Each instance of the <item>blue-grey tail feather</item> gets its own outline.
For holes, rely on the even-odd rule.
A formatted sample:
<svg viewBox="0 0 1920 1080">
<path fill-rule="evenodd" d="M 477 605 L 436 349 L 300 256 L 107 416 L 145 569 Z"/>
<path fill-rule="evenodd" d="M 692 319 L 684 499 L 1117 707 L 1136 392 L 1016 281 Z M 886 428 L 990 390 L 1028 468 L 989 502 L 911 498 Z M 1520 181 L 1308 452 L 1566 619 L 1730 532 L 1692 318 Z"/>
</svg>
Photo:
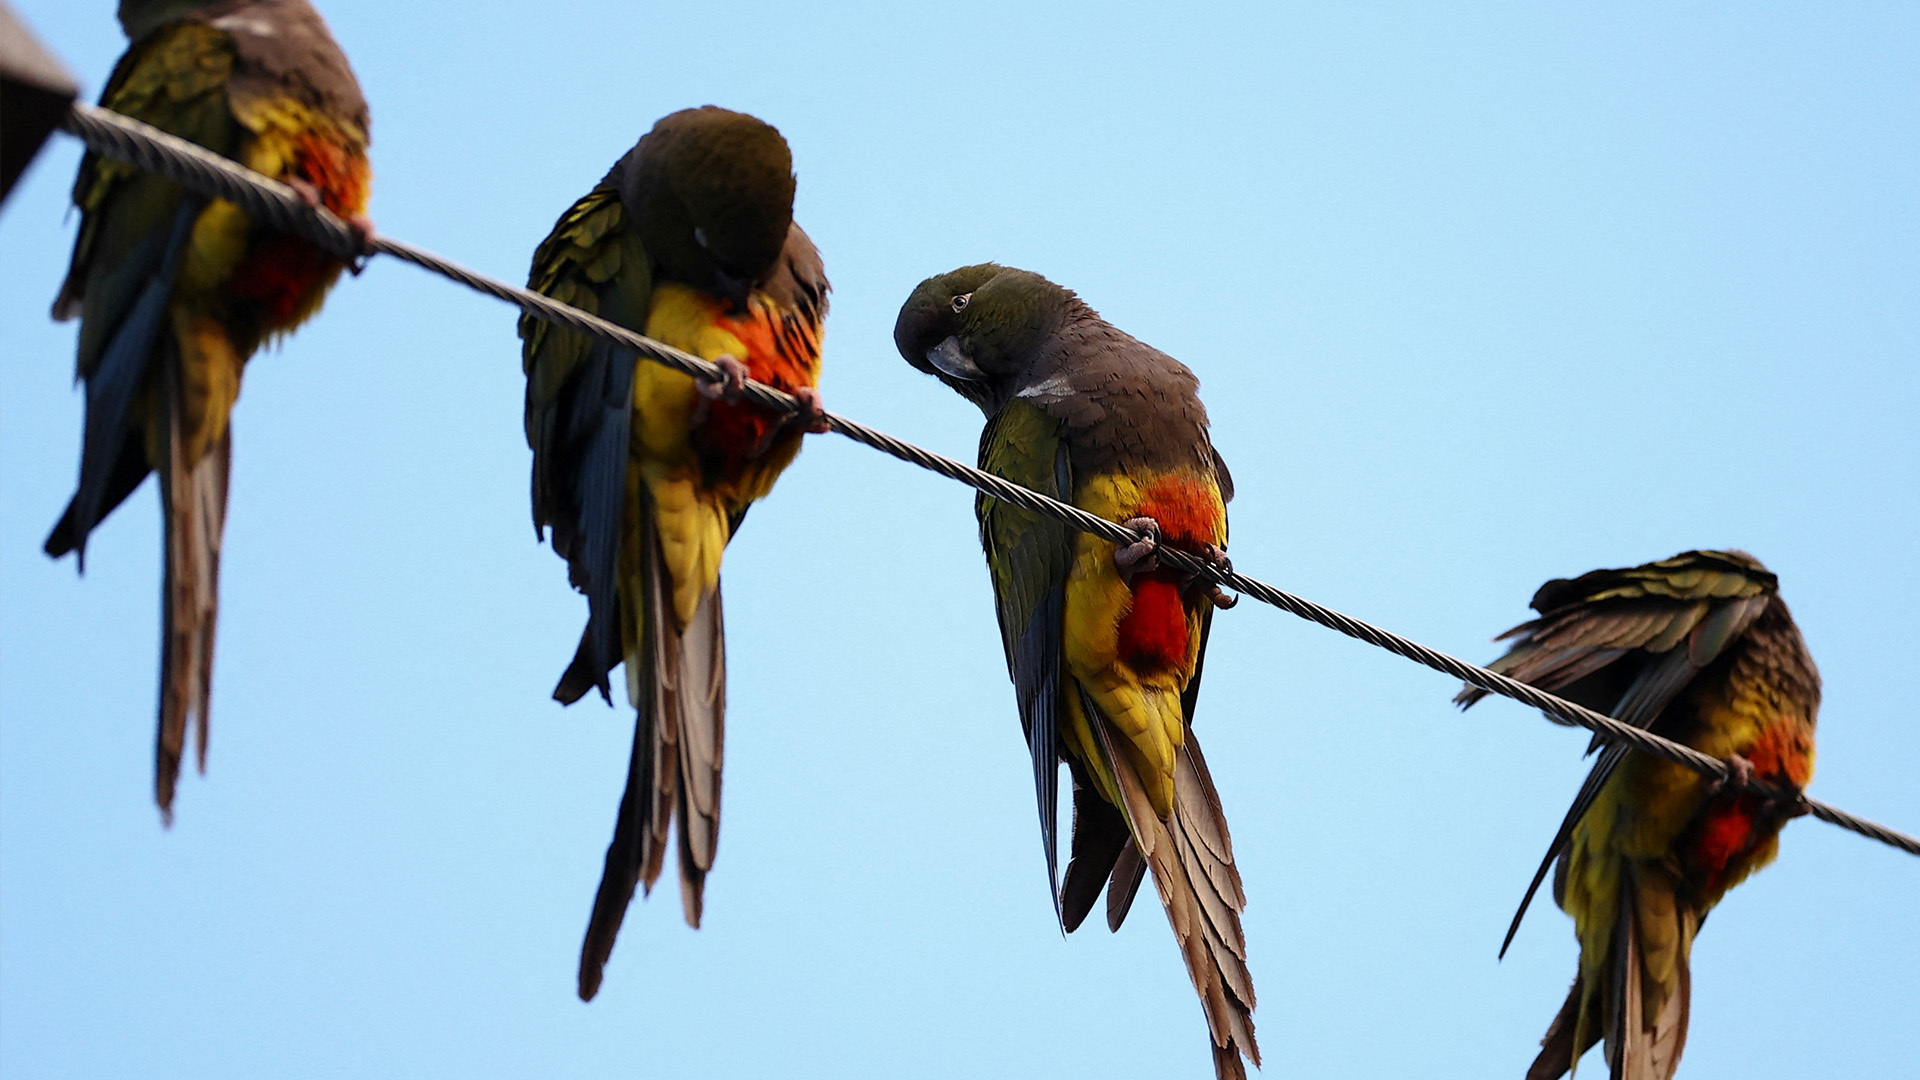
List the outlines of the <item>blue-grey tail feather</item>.
<svg viewBox="0 0 1920 1080">
<path fill-rule="evenodd" d="M 151 471 L 145 460 L 145 446 L 129 445 L 136 433 L 129 429 L 129 413 L 154 357 L 156 344 L 165 330 L 167 303 L 192 225 L 202 204 L 188 201 L 177 209 L 162 244 L 157 236 L 136 247 L 130 262 L 149 264 L 150 269 L 136 299 L 108 341 L 86 382 L 86 406 L 80 476 L 77 492 L 47 541 L 46 550 L 57 557 L 69 550 L 76 550 L 80 568 L 84 573 L 85 545 L 91 530 Z M 137 473 L 129 483 L 129 456 L 138 453 Z"/>
</svg>

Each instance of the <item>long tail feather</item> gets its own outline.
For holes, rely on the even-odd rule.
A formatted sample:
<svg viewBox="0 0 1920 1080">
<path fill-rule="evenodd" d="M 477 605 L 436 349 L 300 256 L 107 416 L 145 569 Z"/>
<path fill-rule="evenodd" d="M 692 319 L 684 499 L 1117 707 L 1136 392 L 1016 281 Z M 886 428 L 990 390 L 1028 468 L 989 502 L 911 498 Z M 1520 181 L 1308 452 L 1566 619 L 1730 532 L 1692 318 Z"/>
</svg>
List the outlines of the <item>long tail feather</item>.
<svg viewBox="0 0 1920 1080">
<path fill-rule="evenodd" d="M 624 656 L 629 699 L 637 714 L 628 775 L 581 952 L 577 991 L 582 1000 L 592 1000 L 601 984 L 605 968 L 634 892 L 643 882 L 649 891 L 659 872 L 678 777 L 677 760 L 672 752 L 674 715 L 666 700 L 660 671 L 672 669 L 677 642 L 667 610 L 671 589 L 665 581 L 657 537 L 652 527 L 652 507 L 643 490 L 642 497 L 625 511 L 626 524 L 636 532 L 641 554 L 636 577 L 625 598 L 637 614 Z M 592 647 L 583 640 L 582 653 Z"/>
<path fill-rule="evenodd" d="M 1606 1026 L 1607 1056 L 1614 1080 L 1672 1080 L 1684 1048 L 1690 1005 L 1689 953 L 1696 922 L 1686 901 L 1677 896 L 1662 871 L 1629 867 L 1622 870 L 1627 876 L 1617 925 L 1610 1005 L 1612 1013 Z"/>
<path fill-rule="evenodd" d="M 700 925 L 705 877 L 712 867 L 719 833 L 725 709 L 725 646 L 721 595 L 718 584 L 701 601 L 686 631 L 680 636 L 678 674 L 671 694 L 678 716 L 680 787 L 678 804 L 682 900 L 686 921 L 696 929 Z"/>
<path fill-rule="evenodd" d="M 679 861 L 683 907 L 689 924 L 698 928 L 702 914 L 704 881 L 713 863 L 719 829 L 725 705 L 725 646 L 721 596 L 718 587 L 702 599 L 687 630 L 677 630 L 672 611 L 672 585 L 653 523 L 654 507 L 643 489 L 626 517 L 642 551 L 637 581 L 626 591 L 642 615 L 634 627 L 625 657 L 629 698 L 636 711 L 636 727 L 626 787 L 582 951 L 579 978 L 579 996 L 589 1001 L 597 991 L 622 921 L 637 888 L 650 893 L 663 870 L 672 822 L 679 820 Z"/>
<path fill-rule="evenodd" d="M 653 800 L 655 744 L 650 718 L 644 712 L 636 726 L 626 784 L 583 944 L 578 975 L 578 996 L 584 1001 L 592 1000 L 601 985 L 604 969 L 645 864 L 651 831 L 647 818 Z"/>
<path fill-rule="evenodd" d="M 1108 764 L 1117 780 L 1134 843 L 1151 873 L 1208 1023 L 1218 1080 L 1245 1080 L 1244 1057 L 1258 1066 L 1260 1058 L 1251 1015 L 1255 1002 L 1238 913 L 1244 905 L 1237 871 L 1229 859 L 1221 859 L 1206 848 L 1206 837 L 1227 838 L 1226 822 L 1210 792 L 1181 793 L 1180 787 L 1201 785 L 1204 765 L 1183 751 L 1176 781 L 1176 804 L 1168 823 L 1161 822 L 1129 762 L 1114 749 L 1119 736 L 1088 702 L 1087 716 L 1093 720 Z M 1216 888 L 1213 882 L 1217 875 L 1232 883 L 1229 891 Z M 1203 822 L 1183 820 L 1190 815 L 1207 819 Z M 1195 739 L 1190 729 L 1186 734 L 1189 747 Z"/>
<path fill-rule="evenodd" d="M 1556 1080 L 1568 1072 L 1577 1056 L 1574 1047 L 1577 1022 L 1583 999 L 1581 979 L 1577 974 L 1567 998 L 1551 1023 L 1541 1042 L 1541 1050 L 1527 1072 L 1525 1080 Z"/>
<path fill-rule="evenodd" d="M 157 739 L 155 793 L 164 820 L 169 824 L 188 722 L 193 721 L 199 771 L 205 772 L 218 598 L 218 579 L 230 466 L 230 431 L 222 435 L 197 462 L 188 462 L 178 363 L 170 357 L 165 374 L 167 443 L 162 489 L 165 529 L 161 682 Z"/>
</svg>

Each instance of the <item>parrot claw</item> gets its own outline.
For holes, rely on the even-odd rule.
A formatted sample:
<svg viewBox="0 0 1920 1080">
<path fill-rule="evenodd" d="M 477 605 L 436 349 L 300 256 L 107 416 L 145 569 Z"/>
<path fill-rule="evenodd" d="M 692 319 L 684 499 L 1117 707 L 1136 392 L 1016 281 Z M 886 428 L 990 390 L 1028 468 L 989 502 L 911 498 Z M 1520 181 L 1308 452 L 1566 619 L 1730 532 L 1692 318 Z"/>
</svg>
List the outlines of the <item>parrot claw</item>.
<svg viewBox="0 0 1920 1080">
<path fill-rule="evenodd" d="M 800 404 L 800 408 L 790 417 L 789 422 L 801 427 L 806 433 L 813 434 L 827 433 L 830 429 L 827 422 L 821 396 L 818 390 L 812 387 L 802 387 L 793 391 L 793 395 Z"/>
<path fill-rule="evenodd" d="M 696 382 L 696 387 L 701 396 L 710 401 L 717 400 L 731 402 L 737 400 L 744 391 L 749 375 L 747 367 L 736 358 L 724 354 L 711 361 L 721 372 L 721 378 L 713 380 L 703 380 Z"/>
<path fill-rule="evenodd" d="M 1776 811 L 1783 821 L 1805 816 L 1811 812 L 1811 808 L 1804 794 L 1795 791 L 1790 798 L 1781 800 L 1776 803 Z"/>
<path fill-rule="evenodd" d="M 301 177 L 287 177 L 284 181 L 307 208 L 317 210 L 322 206 L 322 200 L 318 187 Z"/>
<path fill-rule="evenodd" d="M 1202 546 L 1201 557 L 1214 571 L 1224 575 L 1232 572 L 1232 565 L 1223 547 L 1208 544 Z M 1218 582 L 1208 582 L 1203 593 L 1216 609 L 1225 610 L 1236 606 L 1240 597 L 1226 592 Z"/>
<path fill-rule="evenodd" d="M 1754 767 L 1750 760 L 1739 754 L 1733 754 L 1724 760 L 1729 767 L 1729 775 L 1725 778 L 1712 781 L 1709 785 L 1709 795 L 1716 795 L 1725 790 L 1739 791 L 1747 789 L 1752 783 L 1754 776 Z"/>
<path fill-rule="evenodd" d="M 1159 523 L 1151 517 L 1142 516 L 1129 519 L 1121 523 L 1126 527 L 1145 534 L 1141 540 L 1129 545 L 1117 547 L 1114 556 L 1116 566 L 1123 580 L 1130 586 L 1135 575 L 1159 570 L 1160 564 L 1157 554 L 1162 537 Z M 1240 601 L 1238 597 L 1228 593 L 1216 582 L 1207 581 L 1199 591 L 1217 609 L 1230 609 Z M 1201 547 L 1199 558 L 1220 574 L 1231 573 L 1231 564 L 1223 548 L 1208 544 Z M 1183 590 L 1195 586 L 1197 578 L 1183 574 Z"/>
<path fill-rule="evenodd" d="M 1136 517 L 1120 523 L 1125 527 L 1145 534 L 1142 539 L 1132 544 L 1116 548 L 1114 555 L 1115 564 L 1123 580 L 1130 585 L 1134 576 L 1140 573 L 1150 572 L 1158 568 L 1157 551 L 1161 535 L 1160 527 L 1155 519 L 1148 517 Z"/>
<path fill-rule="evenodd" d="M 343 219 L 357 241 L 360 255 L 350 267 L 351 272 L 358 275 L 364 267 L 367 259 L 376 253 L 374 247 L 376 229 L 371 218 L 364 214 L 354 214 Z"/>
<path fill-rule="evenodd" d="M 358 213 L 341 218 L 354 237 L 358 254 L 348 267 L 351 273 L 358 275 L 364 268 L 366 259 L 374 254 L 373 241 L 376 230 L 370 217 Z M 326 209 L 320 190 L 310 182 L 297 176 L 286 178 L 284 182 L 291 188 L 301 203 L 311 210 Z"/>
</svg>

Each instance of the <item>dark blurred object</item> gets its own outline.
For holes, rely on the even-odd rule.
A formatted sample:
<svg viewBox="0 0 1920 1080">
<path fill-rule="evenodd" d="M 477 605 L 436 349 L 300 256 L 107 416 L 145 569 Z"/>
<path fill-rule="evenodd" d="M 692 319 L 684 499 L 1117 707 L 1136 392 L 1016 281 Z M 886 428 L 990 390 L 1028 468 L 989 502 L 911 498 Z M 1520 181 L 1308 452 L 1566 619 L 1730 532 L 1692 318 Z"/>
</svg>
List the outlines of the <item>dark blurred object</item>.
<svg viewBox="0 0 1920 1080">
<path fill-rule="evenodd" d="M 63 119 L 77 93 L 77 85 L 63 65 L 43 48 L 6 2 L 0 0 L 0 201 L 4 199 L 54 127 Z"/>
</svg>

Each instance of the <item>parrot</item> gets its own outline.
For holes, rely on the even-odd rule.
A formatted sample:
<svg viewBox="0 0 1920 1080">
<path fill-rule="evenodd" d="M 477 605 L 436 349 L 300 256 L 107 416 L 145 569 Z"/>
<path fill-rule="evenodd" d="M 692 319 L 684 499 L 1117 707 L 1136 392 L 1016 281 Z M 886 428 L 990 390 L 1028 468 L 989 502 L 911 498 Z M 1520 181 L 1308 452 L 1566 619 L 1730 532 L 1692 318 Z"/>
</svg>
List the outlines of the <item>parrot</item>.
<svg viewBox="0 0 1920 1080">
<path fill-rule="evenodd" d="M 1495 639 L 1513 642 L 1491 669 L 1730 763 L 1737 780 L 1720 784 L 1685 767 L 1594 740 L 1599 756 L 1565 816 L 1508 929 L 1503 955 L 1550 866 L 1555 900 L 1573 919 L 1581 952 L 1575 981 L 1527 1074 L 1528 1080 L 1553 1080 L 1571 1071 L 1582 1054 L 1602 1039 L 1613 1080 L 1667 1080 L 1675 1074 L 1685 1044 L 1690 1006 L 1690 948 L 1701 923 L 1729 889 L 1776 858 L 1781 826 L 1807 809 L 1799 794 L 1811 778 L 1821 679 L 1771 571 L 1743 550 L 1695 550 L 1635 567 L 1599 570 L 1543 584 L 1530 604 L 1539 615 Z M 1793 794 L 1787 802 L 1769 799 L 1744 787 L 1755 777 Z M 1487 694 L 1468 687 L 1455 700 L 1466 708 Z"/>
<path fill-rule="evenodd" d="M 670 822 L 676 819 L 683 916 L 698 929 L 719 829 L 726 676 L 720 574 L 722 554 L 753 502 L 767 495 L 799 450 L 804 433 L 826 431 L 817 388 L 829 287 L 819 250 L 791 217 L 796 187 L 790 148 L 776 128 L 750 115 L 705 105 L 666 115 L 583 197 L 566 210 L 533 256 L 529 288 L 714 362 L 724 378 L 706 382 L 528 316 L 521 321 L 534 527 L 568 563 L 570 583 L 588 599 L 588 621 L 553 696 L 570 705 L 595 688 L 610 705 L 609 672 L 620 663 L 636 718 L 629 772 L 580 956 L 578 995 L 593 999 L 637 884 L 650 892 L 663 867 Z M 785 390 L 800 400 L 802 409 L 786 416 L 738 399 L 747 377 Z"/>
<path fill-rule="evenodd" d="M 164 822 L 170 823 L 188 723 L 193 723 L 200 772 L 206 763 L 219 572 L 232 450 L 231 419 L 246 362 L 261 345 L 288 333 L 315 314 L 346 263 L 301 239 L 258 225 L 230 201 L 200 196 L 137 167 L 90 153 L 82 161 L 72 196 L 82 215 L 69 271 L 52 309 L 56 321 L 78 317 L 77 380 L 85 383 L 85 412 L 78 488 L 44 545 L 51 558 L 73 553 L 83 573 L 88 534 L 152 472 L 157 474 L 164 521 L 164 577 L 155 797 Z M 369 111 L 354 74 L 323 19 L 306 0 L 121 0 L 117 14 L 130 43 L 107 82 L 100 105 L 175 134 L 294 187 L 303 200 L 342 216 L 366 245 L 374 230 L 364 214 L 370 190 Z"/>
<path fill-rule="evenodd" d="M 1105 886 L 1107 925 L 1118 931 L 1144 874 L 1150 871 L 1206 1016 L 1217 1076 L 1245 1078 L 1244 1057 L 1260 1064 L 1251 1015 L 1255 1000 L 1240 917 L 1245 897 L 1220 799 L 1191 726 L 1213 610 L 1236 601 L 1217 586 L 1158 564 L 1160 545 L 1191 553 L 1224 570 L 1231 474 L 1212 444 L 1196 377 L 1185 365 L 1110 325 L 1073 292 L 1034 273 L 987 262 L 928 278 L 916 287 L 897 315 L 895 342 L 906 361 L 977 405 L 987 417 L 979 448 L 980 468 L 1144 533 L 1141 541 L 1121 547 L 982 494 L 975 504 L 1006 658 L 1031 759 L 1050 891 L 1063 932 L 1077 930 Z M 1059 877 L 1055 823 L 1061 762 L 1074 784 L 1071 853 L 1063 882 Z"/>
</svg>

